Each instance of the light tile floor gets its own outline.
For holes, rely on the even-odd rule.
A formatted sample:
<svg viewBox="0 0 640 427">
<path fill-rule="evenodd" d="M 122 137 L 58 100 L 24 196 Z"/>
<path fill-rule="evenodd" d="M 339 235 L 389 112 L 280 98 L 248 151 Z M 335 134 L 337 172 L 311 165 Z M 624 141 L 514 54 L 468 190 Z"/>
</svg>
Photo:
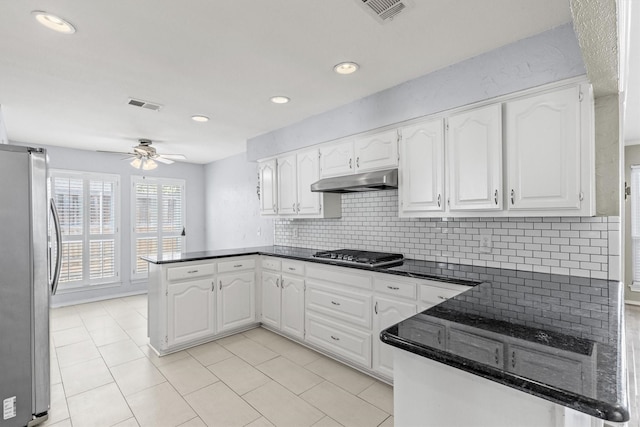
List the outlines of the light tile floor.
<svg viewBox="0 0 640 427">
<path fill-rule="evenodd" d="M 393 426 L 393 394 L 392 387 L 265 329 L 259 328 L 159 358 L 147 346 L 146 328 L 147 296 L 141 295 L 55 309 L 51 309 L 51 411 L 46 426 L 66 427 L 201 426 L 317 426 Z"/>
</svg>

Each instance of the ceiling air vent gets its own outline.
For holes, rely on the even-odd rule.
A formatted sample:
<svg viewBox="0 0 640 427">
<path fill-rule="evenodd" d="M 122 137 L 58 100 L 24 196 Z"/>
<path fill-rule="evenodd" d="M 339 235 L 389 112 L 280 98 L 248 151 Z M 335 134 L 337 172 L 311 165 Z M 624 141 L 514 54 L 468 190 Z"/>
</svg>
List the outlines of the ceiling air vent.
<svg viewBox="0 0 640 427">
<path fill-rule="evenodd" d="M 155 111 L 159 111 L 162 107 L 161 105 L 150 102 L 132 98 L 131 97 L 128 101 L 128 105 L 130 105 L 138 107 Z"/>
<path fill-rule="evenodd" d="M 383 23 L 391 21 L 396 16 L 410 5 L 409 0 L 356 0 L 365 10 L 376 18 L 379 22 Z"/>
</svg>

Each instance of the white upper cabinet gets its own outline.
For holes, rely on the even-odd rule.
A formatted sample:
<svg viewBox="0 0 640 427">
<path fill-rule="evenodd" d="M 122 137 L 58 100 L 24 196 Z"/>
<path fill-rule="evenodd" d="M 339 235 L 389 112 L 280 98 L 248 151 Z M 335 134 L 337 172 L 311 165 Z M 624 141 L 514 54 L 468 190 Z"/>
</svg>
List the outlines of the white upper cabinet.
<svg viewBox="0 0 640 427">
<path fill-rule="evenodd" d="M 398 167 L 398 132 L 394 128 L 393 130 L 382 132 L 364 137 L 357 138 L 354 142 L 355 168 L 356 173 L 392 168 Z"/>
<path fill-rule="evenodd" d="M 324 178 L 336 176 L 348 175 L 354 173 L 355 168 L 354 161 L 353 141 L 344 141 L 342 142 L 328 145 L 320 147 L 320 178 Z"/>
<path fill-rule="evenodd" d="M 444 208 L 444 148 L 443 119 L 436 119 L 401 128 L 400 150 L 399 192 L 400 216 L 421 216 L 425 213 L 434 212 L 442 212 Z"/>
<path fill-rule="evenodd" d="M 448 119 L 447 150 L 447 166 L 449 182 L 448 195 L 449 211 L 482 210 L 501 210 L 503 197 L 502 186 L 502 113 L 501 104 L 491 105 L 452 116 Z"/>
<path fill-rule="evenodd" d="M 313 149 L 297 153 L 297 202 L 296 209 L 298 215 L 309 215 L 316 216 L 320 214 L 321 210 L 321 193 L 310 192 L 310 186 L 319 179 L 319 149 Z"/>
<path fill-rule="evenodd" d="M 398 167 L 398 131 L 394 129 L 359 137 L 354 140 L 348 140 L 320 147 L 320 177 L 324 178 L 385 169 Z"/>
<path fill-rule="evenodd" d="M 260 213 L 263 215 L 273 215 L 277 214 L 277 189 L 276 166 L 276 159 L 260 162 L 258 166 L 260 193 Z"/>
<path fill-rule="evenodd" d="M 553 212 L 559 215 L 593 214 L 592 204 L 593 134 L 591 92 L 587 84 L 558 90 L 505 103 L 507 170 L 507 206 L 510 211 L 524 210 Z"/>
<path fill-rule="evenodd" d="M 296 208 L 297 198 L 297 192 L 296 155 L 294 154 L 277 158 L 278 210 L 278 214 L 283 215 L 295 215 L 297 212 Z"/>
</svg>

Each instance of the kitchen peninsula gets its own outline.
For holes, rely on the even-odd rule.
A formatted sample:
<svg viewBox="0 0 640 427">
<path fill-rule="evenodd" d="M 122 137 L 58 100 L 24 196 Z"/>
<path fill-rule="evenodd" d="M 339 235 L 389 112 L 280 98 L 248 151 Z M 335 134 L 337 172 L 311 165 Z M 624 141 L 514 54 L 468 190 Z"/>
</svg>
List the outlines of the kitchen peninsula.
<svg viewBox="0 0 640 427">
<path fill-rule="evenodd" d="M 272 246 L 243 249 L 187 253 L 165 258 L 145 258 L 150 264 L 149 289 L 149 329 L 151 346 L 161 355 L 262 325 L 379 378 L 394 383 L 396 421 L 400 426 L 424 420 L 424 411 L 433 411 L 428 417 L 454 425 L 462 412 L 481 422 L 486 414 L 473 415 L 478 405 L 465 400 L 466 411 L 450 411 L 461 404 L 456 395 L 471 390 L 478 393 L 478 403 L 488 396 L 513 396 L 508 402 L 518 405 L 527 399 L 537 400 L 528 419 L 532 422 L 563 419 L 558 425 L 578 425 L 585 420 L 628 421 L 626 385 L 622 288 L 618 282 L 576 277 L 405 259 L 401 266 L 374 268 L 342 265 L 313 257 L 314 249 Z M 495 404 L 484 409 L 496 425 L 514 422 L 510 409 Z M 281 304 L 276 323 L 264 315 L 273 303 Z M 379 315 L 390 305 L 399 317 L 392 323 Z M 275 299 L 265 296 L 270 282 L 280 292 Z M 579 412 L 575 422 L 559 409 L 566 407 Z M 384 355 L 393 347 L 395 366 Z M 465 384 L 466 390 L 452 390 L 451 384 Z M 468 376 L 458 382 L 458 375 Z"/>
</svg>

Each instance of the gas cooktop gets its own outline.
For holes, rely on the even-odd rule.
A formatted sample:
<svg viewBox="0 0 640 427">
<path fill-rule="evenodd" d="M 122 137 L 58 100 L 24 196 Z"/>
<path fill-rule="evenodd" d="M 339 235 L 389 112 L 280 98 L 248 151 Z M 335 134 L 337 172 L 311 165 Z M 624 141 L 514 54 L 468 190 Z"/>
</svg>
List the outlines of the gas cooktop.
<svg viewBox="0 0 640 427">
<path fill-rule="evenodd" d="M 366 266 L 373 268 L 385 266 L 398 265 L 402 264 L 403 260 L 403 255 L 399 254 L 379 252 L 374 252 L 357 250 L 339 249 L 340 250 L 323 251 L 319 251 L 312 255 L 316 258 L 325 259 L 338 263 Z"/>
</svg>

